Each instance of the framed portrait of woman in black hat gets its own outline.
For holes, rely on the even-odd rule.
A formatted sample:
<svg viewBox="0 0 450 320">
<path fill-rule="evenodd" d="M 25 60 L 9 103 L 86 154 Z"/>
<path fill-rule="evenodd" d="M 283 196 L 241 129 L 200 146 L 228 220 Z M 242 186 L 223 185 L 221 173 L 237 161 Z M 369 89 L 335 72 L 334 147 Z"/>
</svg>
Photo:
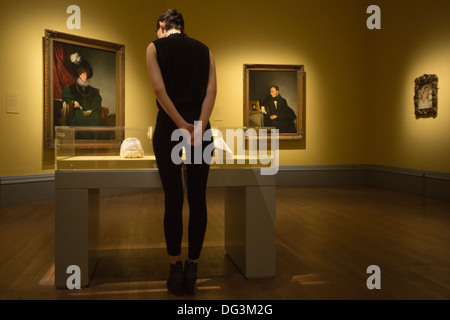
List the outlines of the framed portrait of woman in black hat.
<svg viewBox="0 0 450 320">
<path fill-rule="evenodd" d="M 45 144 L 48 149 L 54 149 L 55 133 L 55 126 L 88 127 L 96 127 L 95 133 L 86 131 L 77 133 L 76 140 L 76 148 L 105 148 L 117 146 L 121 141 L 113 127 L 120 127 L 124 125 L 124 45 L 72 35 L 50 30 L 45 30 L 45 59 L 44 63 L 45 83 Z"/>
</svg>

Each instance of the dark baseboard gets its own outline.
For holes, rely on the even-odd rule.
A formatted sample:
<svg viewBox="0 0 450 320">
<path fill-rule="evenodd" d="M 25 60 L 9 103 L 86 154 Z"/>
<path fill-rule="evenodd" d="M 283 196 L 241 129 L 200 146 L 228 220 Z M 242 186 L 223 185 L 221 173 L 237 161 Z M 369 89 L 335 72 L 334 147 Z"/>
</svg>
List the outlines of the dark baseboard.
<svg viewBox="0 0 450 320">
<path fill-rule="evenodd" d="M 277 186 L 290 186 L 294 185 L 303 186 L 326 186 L 331 185 L 354 186 L 371 186 L 396 190 L 399 191 L 421 195 L 425 198 L 430 197 L 450 201 L 450 174 L 448 173 L 391 167 L 375 165 L 314 165 L 310 166 L 286 166 L 280 167 L 277 177 Z"/>
<path fill-rule="evenodd" d="M 39 202 L 54 201 L 54 173 L 50 174 L 42 174 L 32 175 L 14 176 L 0 177 L 0 193 L 1 207 L 3 207 L 20 204 Z"/>
<path fill-rule="evenodd" d="M 435 172 L 375 165 L 301 165 L 297 166 L 280 166 L 277 176 L 277 186 L 371 186 L 391 189 L 420 195 L 425 199 L 429 197 L 450 201 L 450 173 Z M 47 174 L 0 177 L 0 191 L 1 207 L 28 203 L 54 201 L 54 173 Z M 103 195 L 131 192 L 128 190 L 102 190 Z"/>
</svg>

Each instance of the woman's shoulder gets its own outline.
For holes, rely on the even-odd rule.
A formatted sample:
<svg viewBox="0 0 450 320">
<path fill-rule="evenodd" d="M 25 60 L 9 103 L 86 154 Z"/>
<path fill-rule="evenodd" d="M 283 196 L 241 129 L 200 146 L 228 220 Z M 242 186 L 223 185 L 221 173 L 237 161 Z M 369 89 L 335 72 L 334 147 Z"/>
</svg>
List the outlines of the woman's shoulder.
<svg viewBox="0 0 450 320">
<path fill-rule="evenodd" d="M 148 50 L 153 46 L 157 52 L 162 51 L 170 50 L 172 49 L 185 50 L 189 48 L 196 48 L 202 52 L 209 54 L 209 50 L 208 46 L 199 40 L 190 37 L 186 34 L 178 34 L 171 36 L 154 40 L 149 45 L 147 49 Z"/>
<path fill-rule="evenodd" d="M 192 38 L 186 35 L 186 37 L 192 41 L 200 47 L 201 47 L 205 48 L 209 50 L 208 46 L 204 43 L 199 40 L 198 40 L 194 38 Z"/>
</svg>

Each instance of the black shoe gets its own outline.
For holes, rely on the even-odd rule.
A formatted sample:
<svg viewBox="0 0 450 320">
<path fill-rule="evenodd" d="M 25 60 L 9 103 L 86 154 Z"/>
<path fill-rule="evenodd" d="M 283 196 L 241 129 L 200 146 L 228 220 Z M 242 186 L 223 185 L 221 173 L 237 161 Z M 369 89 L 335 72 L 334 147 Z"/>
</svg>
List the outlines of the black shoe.
<svg viewBox="0 0 450 320">
<path fill-rule="evenodd" d="M 194 295 L 195 291 L 195 286 L 197 278 L 197 263 L 191 262 L 193 261 L 186 260 L 185 264 L 184 275 L 184 287 L 186 294 L 190 296 Z"/>
<path fill-rule="evenodd" d="M 169 291 L 176 295 L 177 296 L 181 296 L 184 294 L 183 289 L 183 279 L 184 279 L 182 266 L 182 262 L 180 261 L 175 264 L 170 264 L 170 273 L 169 278 L 166 284 Z"/>
</svg>

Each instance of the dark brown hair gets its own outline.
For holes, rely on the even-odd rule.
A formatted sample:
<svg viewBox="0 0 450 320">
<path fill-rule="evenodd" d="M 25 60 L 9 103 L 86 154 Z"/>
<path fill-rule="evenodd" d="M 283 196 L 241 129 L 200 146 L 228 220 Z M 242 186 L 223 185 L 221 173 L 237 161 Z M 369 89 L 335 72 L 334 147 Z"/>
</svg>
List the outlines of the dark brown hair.
<svg viewBox="0 0 450 320">
<path fill-rule="evenodd" d="M 184 31 L 184 20 L 182 14 L 175 9 L 169 9 L 162 13 L 162 14 L 159 18 L 156 23 L 156 27 L 155 32 L 157 32 L 158 31 L 160 27 L 159 22 L 164 22 L 165 24 L 165 30 L 176 29 L 183 33 Z"/>
</svg>

